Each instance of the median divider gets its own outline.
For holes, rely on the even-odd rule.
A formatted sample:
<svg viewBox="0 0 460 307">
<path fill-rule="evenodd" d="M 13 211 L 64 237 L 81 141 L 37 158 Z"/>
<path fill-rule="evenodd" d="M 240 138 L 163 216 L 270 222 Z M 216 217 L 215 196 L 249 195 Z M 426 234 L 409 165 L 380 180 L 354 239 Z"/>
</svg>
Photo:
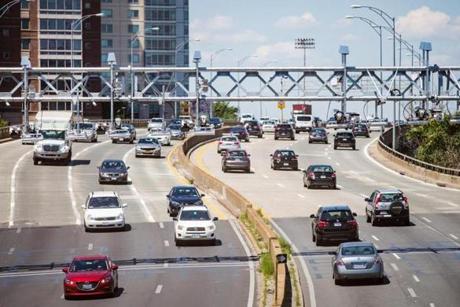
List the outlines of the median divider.
<svg viewBox="0 0 460 307">
<path fill-rule="evenodd" d="M 275 285 L 275 298 L 272 306 L 281 306 L 289 300 L 285 295 L 288 282 L 286 277 L 287 263 L 287 254 L 283 253 L 278 236 L 257 210 L 255 210 L 251 202 L 234 189 L 192 163 L 189 156 L 193 149 L 199 146 L 217 139 L 224 133 L 228 132 L 228 128 L 223 128 L 215 131 L 214 135 L 193 135 L 189 137 L 180 145 L 173 148 L 173 152 L 170 156 L 172 165 L 187 179 L 201 189 L 214 195 L 223 206 L 237 218 L 244 214 L 255 229 L 267 248 L 274 265 Z"/>
</svg>

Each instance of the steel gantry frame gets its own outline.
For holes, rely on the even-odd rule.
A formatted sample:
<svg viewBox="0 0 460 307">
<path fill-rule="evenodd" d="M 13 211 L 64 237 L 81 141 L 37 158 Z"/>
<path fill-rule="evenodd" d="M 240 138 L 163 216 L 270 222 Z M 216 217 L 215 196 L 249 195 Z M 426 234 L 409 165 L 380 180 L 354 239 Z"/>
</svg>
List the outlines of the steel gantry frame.
<svg viewBox="0 0 460 307">
<path fill-rule="evenodd" d="M 31 101 L 35 102 L 48 101 L 72 101 L 72 95 L 78 91 L 82 94 L 79 99 L 84 102 L 109 102 L 112 94 L 116 101 L 126 102 L 133 101 L 145 103 L 157 103 L 165 99 L 169 101 L 195 101 L 198 94 L 202 101 L 276 101 L 280 100 L 291 101 L 383 101 L 390 100 L 435 102 L 460 100 L 460 66 L 449 66 L 441 67 L 435 65 L 416 67 L 249 67 L 164 67 L 160 68 L 144 67 L 115 67 L 49 68 L 0 67 L 0 90 L 6 82 L 14 85 L 8 91 L 0 92 L 0 102 Z M 28 92 L 27 98 L 23 80 L 25 73 L 29 82 L 39 80 L 43 86 L 35 93 Z M 73 80 L 71 87 L 65 91 L 58 90 L 57 84 L 59 80 Z M 101 91 L 92 92 L 88 82 L 100 81 Z M 133 97 L 129 86 L 132 72 L 136 81 Z M 189 90 L 187 85 L 192 79 L 197 85 L 198 93 L 194 90 Z M 164 84 L 167 79 L 170 85 L 163 94 L 161 84 Z M 389 93 L 394 89 L 398 89 L 401 95 L 392 97 Z M 303 82 L 309 78 L 307 90 L 303 96 Z M 177 89 L 181 89 L 187 96 L 176 96 Z M 394 82 L 395 77 L 401 77 L 403 83 Z M 284 91 L 280 86 L 280 79 L 284 79 Z M 173 79 L 180 74 L 183 79 Z M 210 81 L 204 77 L 212 75 Z M 256 90 L 249 91 L 249 87 Z M 114 77 L 111 83 L 112 73 Z"/>
</svg>

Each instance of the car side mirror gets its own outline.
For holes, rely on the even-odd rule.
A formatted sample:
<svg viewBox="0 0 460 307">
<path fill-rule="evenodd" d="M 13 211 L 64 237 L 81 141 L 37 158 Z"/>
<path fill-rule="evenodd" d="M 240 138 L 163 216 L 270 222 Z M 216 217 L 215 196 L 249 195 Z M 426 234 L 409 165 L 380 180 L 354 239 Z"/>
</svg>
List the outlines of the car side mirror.
<svg viewBox="0 0 460 307">
<path fill-rule="evenodd" d="M 247 153 L 247 157 L 250 157 L 252 155 L 248 154 Z"/>
<path fill-rule="evenodd" d="M 213 220 L 214 221 L 218 221 L 218 217 L 214 217 Z"/>
<path fill-rule="evenodd" d="M 122 208 L 125 208 L 129 205 L 127 203 L 123 203 L 122 206 Z"/>
<path fill-rule="evenodd" d="M 173 217 L 173 221 L 178 221 L 178 218 L 177 217 Z"/>
<path fill-rule="evenodd" d="M 270 154 L 270 157 L 273 157 L 273 154 Z"/>
<path fill-rule="evenodd" d="M 296 158 L 300 157 L 298 156 L 300 155 L 295 155 Z"/>
<path fill-rule="evenodd" d="M 118 270 L 118 265 L 114 264 L 112 264 L 111 267 L 112 270 Z"/>
<path fill-rule="evenodd" d="M 316 215 L 312 214 L 311 213 L 310 218 L 315 218 L 315 216 Z"/>
<path fill-rule="evenodd" d="M 357 216 L 356 212 L 353 212 L 352 215 L 356 217 L 357 217 Z"/>
<path fill-rule="evenodd" d="M 200 194 L 201 197 L 204 197 L 206 195 L 204 194 Z"/>
<path fill-rule="evenodd" d="M 62 267 L 62 272 L 67 273 L 69 272 L 69 268 L 68 267 L 64 267 L 63 269 Z"/>
<path fill-rule="evenodd" d="M 365 202 L 369 202 L 372 200 L 369 198 L 365 198 L 364 200 Z"/>
<path fill-rule="evenodd" d="M 126 166 L 128 167 L 125 169 L 129 170 L 130 168 L 130 166 Z"/>
</svg>

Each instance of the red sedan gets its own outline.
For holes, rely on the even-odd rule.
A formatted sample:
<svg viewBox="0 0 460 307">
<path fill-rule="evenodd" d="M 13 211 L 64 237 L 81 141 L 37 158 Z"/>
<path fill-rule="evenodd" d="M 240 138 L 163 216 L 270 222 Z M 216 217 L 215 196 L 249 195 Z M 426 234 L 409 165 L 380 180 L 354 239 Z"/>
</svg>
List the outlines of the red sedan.
<svg viewBox="0 0 460 307">
<path fill-rule="evenodd" d="M 115 296 L 118 288 L 118 266 L 112 262 L 110 258 L 106 256 L 98 255 L 100 256 L 79 256 L 74 258 L 70 266 L 62 269 L 66 275 L 63 283 L 64 289 L 64 297 L 67 299 L 74 297 L 105 295 Z"/>
</svg>

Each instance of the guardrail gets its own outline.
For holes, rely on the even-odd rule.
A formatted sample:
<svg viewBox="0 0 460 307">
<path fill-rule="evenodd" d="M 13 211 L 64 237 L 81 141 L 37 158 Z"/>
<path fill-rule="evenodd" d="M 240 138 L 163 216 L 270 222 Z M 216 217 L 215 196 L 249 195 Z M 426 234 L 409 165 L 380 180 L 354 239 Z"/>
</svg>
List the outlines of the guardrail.
<svg viewBox="0 0 460 307">
<path fill-rule="evenodd" d="M 380 147 L 389 153 L 405 161 L 414 165 L 422 167 L 429 170 L 448 175 L 456 176 L 460 176 L 460 169 L 448 168 L 428 163 L 409 156 L 403 154 L 393 149 L 385 143 L 385 139 L 392 134 L 392 127 L 386 131 L 379 137 L 379 141 L 378 143 Z"/>
<path fill-rule="evenodd" d="M 283 253 L 280 244 L 277 234 L 273 230 L 264 220 L 254 208 L 251 202 L 234 189 L 226 184 L 193 164 L 188 157 L 193 148 L 203 143 L 210 141 L 219 137 L 229 129 L 227 128 L 217 129 L 214 136 L 210 135 L 197 135 L 187 138 L 181 146 L 176 146 L 171 155 L 173 165 L 186 172 L 185 176 L 196 185 L 200 188 L 207 191 L 213 191 L 218 199 L 234 216 L 238 217 L 243 214 L 246 214 L 249 220 L 254 224 L 257 231 L 266 245 L 271 256 L 275 270 L 275 301 L 273 306 L 281 306 L 285 300 L 285 292 L 287 285 L 287 255 Z"/>
</svg>

